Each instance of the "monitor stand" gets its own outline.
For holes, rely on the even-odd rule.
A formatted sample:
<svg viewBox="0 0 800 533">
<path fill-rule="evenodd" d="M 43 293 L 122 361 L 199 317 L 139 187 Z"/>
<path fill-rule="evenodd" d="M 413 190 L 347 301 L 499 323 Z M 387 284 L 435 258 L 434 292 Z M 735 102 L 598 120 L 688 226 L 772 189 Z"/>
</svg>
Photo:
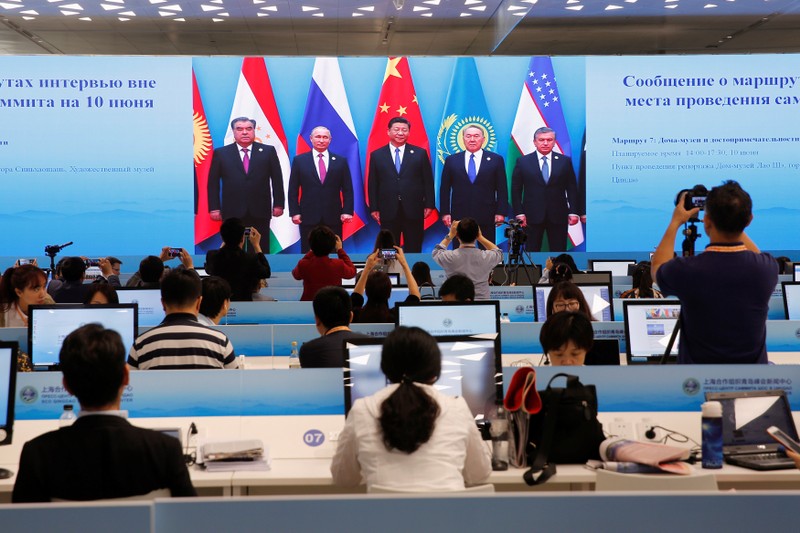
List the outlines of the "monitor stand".
<svg viewBox="0 0 800 533">
<path fill-rule="evenodd" d="M 14 473 L 10 470 L 2 468 L 0 468 L 0 479 L 6 479 L 12 477 Z"/>
</svg>

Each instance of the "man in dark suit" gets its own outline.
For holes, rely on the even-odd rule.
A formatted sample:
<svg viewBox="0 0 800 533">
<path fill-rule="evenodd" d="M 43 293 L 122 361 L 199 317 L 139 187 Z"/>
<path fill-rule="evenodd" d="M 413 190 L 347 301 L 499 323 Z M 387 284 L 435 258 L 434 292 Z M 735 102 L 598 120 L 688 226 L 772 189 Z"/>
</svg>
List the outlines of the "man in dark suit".
<svg viewBox="0 0 800 533">
<path fill-rule="evenodd" d="M 440 213 L 443 223 L 449 228 L 453 220 L 469 217 L 473 219 L 479 224 L 481 234 L 491 242 L 495 242 L 495 227 L 503 223 L 509 208 L 505 164 L 503 158 L 498 154 L 483 150 L 485 136 L 482 128 L 473 123 L 462 130 L 462 137 L 466 151 L 450 155 L 445 160 L 441 178 L 440 191 Z"/>
<path fill-rule="evenodd" d="M 289 212 L 293 223 L 300 226 L 301 251 L 306 254 L 309 250 L 308 235 L 314 227 L 321 224 L 327 226 L 342 239 L 342 224 L 352 221 L 354 206 L 352 180 L 347 160 L 342 156 L 327 151 L 331 141 L 330 131 L 322 125 L 312 129 L 310 138 L 313 148 L 311 152 L 298 155 L 293 159 L 288 189 Z"/>
<path fill-rule="evenodd" d="M 341 287 L 328 286 L 319 290 L 314 297 L 313 305 L 316 327 L 321 337 L 304 343 L 300 348 L 299 353 L 301 368 L 340 368 L 345 367 L 345 351 L 343 347 L 343 341 L 355 338 L 369 338 L 369 335 L 353 332 L 349 327 L 353 317 L 352 306 L 350 295 Z"/>
<path fill-rule="evenodd" d="M 403 250 L 407 253 L 420 253 L 422 247 L 424 228 L 424 220 L 435 207 L 435 195 L 431 164 L 427 149 L 406 144 L 411 125 L 403 116 L 390 119 L 388 126 L 389 145 L 373 151 L 370 155 L 368 180 L 369 204 L 372 217 L 381 225 L 381 229 L 386 229 L 392 232 L 397 243 L 402 243 Z"/>
<path fill-rule="evenodd" d="M 168 489 L 172 496 L 196 496 L 183 457 L 180 442 L 173 437 L 131 425 L 120 408 L 122 394 L 129 382 L 129 374 L 125 362 L 125 348 L 118 333 L 96 324 L 88 324 L 70 333 L 64 340 L 59 356 L 65 390 L 77 397 L 81 408 L 80 415 L 73 425 L 39 436 L 24 445 L 12 497 L 13 502 L 48 502 L 54 499 L 84 501 L 145 495 L 160 489 Z"/>
<path fill-rule="evenodd" d="M 261 235 L 261 248 L 269 253 L 270 247 L 270 221 L 273 216 L 278 217 L 283 214 L 285 201 L 282 172 L 276 149 L 271 146 L 255 142 L 255 120 L 245 117 L 238 117 L 231 122 L 235 142 L 214 150 L 208 181 L 208 197 L 209 213 L 212 220 L 219 221 L 233 217 L 239 218 L 247 227 L 255 227 Z"/>
<path fill-rule="evenodd" d="M 570 158 L 558 153 L 553 152 L 556 140 L 556 133 L 551 128 L 541 127 L 534 132 L 534 144 L 537 151 L 517 159 L 512 175 L 512 198 L 513 208 L 516 218 L 520 219 L 527 235 L 526 249 L 530 252 L 541 251 L 543 235 L 547 232 L 550 251 L 565 251 L 568 225 L 577 224 L 582 213 L 578 213 L 577 182 Z"/>
</svg>

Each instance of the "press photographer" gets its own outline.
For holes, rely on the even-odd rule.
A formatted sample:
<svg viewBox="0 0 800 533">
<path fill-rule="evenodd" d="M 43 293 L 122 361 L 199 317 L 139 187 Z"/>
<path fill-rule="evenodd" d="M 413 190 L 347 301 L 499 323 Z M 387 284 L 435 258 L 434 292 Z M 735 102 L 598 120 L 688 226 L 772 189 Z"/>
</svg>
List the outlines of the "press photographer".
<svg viewBox="0 0 800 533">
<path fill-rule="evenodd" d="M 765 340 L 769 299 L 777 283 L 777 264 L 771 255 L 761 252 L 744 231 L 753 219 L 751 197 L 736 181 L 728 181 L 708 191 L 704 205 L 703 228 L 710 241 L 703 252 L 695 256 L 673 257 L 677 232 L 699 214 L 703 197 L 698 187 L 680 192 L 669 224 L 652 258 L 652 276 L 665 296 L 677 296 L 682 301 L 678 363 L 767 363 Z"/>
</svg>

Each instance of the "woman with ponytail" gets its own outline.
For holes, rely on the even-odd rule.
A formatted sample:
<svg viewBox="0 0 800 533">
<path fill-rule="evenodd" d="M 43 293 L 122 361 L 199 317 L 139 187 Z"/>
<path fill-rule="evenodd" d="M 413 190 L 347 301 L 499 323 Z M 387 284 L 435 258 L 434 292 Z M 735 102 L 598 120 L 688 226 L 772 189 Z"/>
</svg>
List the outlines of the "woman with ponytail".
<svg viewBox="0 0 800 533">
<path fill-rule="evenodd" d="M 381 369 L 391 384 L 374 395 L 355 401 L 346 420 L 331 467 L 334 483 L 343 486 L 357 486 L 364 478 L 368 492 L 373 485 L 392 490 L 413 491 L 436 491 L 463 490 L 465 486 L 483 483 L 491 473 L 490 451 L 481 438 L 469 408 L 463 398 L 444 395 L 433 387 L 441 372 L 441 356 L 436 340 L 420 328 L 398 327 L 387 336 L 382 349 Z"/>
</svg>

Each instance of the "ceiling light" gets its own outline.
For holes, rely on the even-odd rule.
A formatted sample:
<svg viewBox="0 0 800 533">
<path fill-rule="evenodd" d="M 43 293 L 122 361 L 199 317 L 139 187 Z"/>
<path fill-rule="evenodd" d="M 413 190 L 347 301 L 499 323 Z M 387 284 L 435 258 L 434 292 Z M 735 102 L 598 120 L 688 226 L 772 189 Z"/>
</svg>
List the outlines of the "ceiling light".
<svg viewBox="0 0 800 533">
<path fill-rule="evenodd" d="M 31 16 L 22 16 L 23 20 L 35 20 L 35 17 Z"/>
<path fill-rule="evenodd" d="M 405 2 L 405 0 L 393 0 L 393 4 L 396 9 L 398 11 L 403 9 Z"/>
<path fill-rule="evenodd" d="M 62 9 L 61 13 L 65 16 L 70 16 L 80 14 L 79 12 L 69 11 L 63 11 Z"/>
<path fill-rule="evenodd" d="M 312 16 L 317 17 L 324 17 L 324 13 L 320 12 L 321 13 L 313 13 Z"/>
<path fill-rule="evenodd" d="M 211 6 L 203 4 L 201 4 L 201 8 L 204 12 L 211 11 L 216 11 L 221 10 L 224 8 L 217 6 Z"/>
<path fill-rule="evenodd" d="M 159 4 L 164 3 L 168 0 L 149 0 L 151 4 Z"/>
<path fill-rule="evenodd" d="M 225 19 L 216 18 L 212 18 L 212 22 L 223 22 Z"/>
<path fill-rule="evenodd" d="M 23 11 L 19 12 L 22 14 L 29 15 L 39 15 L 39 13 L 37 11 L 33 10 L 25 10 L 27 11 Z"/>
<path fill-rule="evenodd" d="M 277 12 L 278 10 L 277 6 L 267 6 L 260 8 L 261 10 Z"/>
<path fill-rule="evenodd" d="M 467 6 L 471 5 L 478 4 L 482 3 L 482 0 L 465 0 L 464 5 Z"/>
<path fill-rule="evenodd" d="M 473 15 L 470 13 L 463 13 L 463 12 L 458 16 L 463 17 L 469 17 Z"/>
<path fill-rule="evenodd" d="M 112 3 L 123 4 L 124 4 L 124 0 L 105 0 Z"/>
<path fill-rule="evenodd" d="M 318 7 L 308 6 L 301 6 L 301 10 L 304 12 L 320 10 L 319 9 Z"/>
<path fill-rule="evenodd" d="M 707 4 L 703 7 L 706 9 L 714 8 L 719 7 L 715 4 Z"/>
<path fill-rule="evenodd" d="M 118 17 L 118 20 L 123 22 L 128 21 L 131 19 L 124 17 Z"/>
<path fill-rule="evenodd" d="M 478 11 L 485 11 L 487 7 L 488 6 L 483 5 L 481 6 L 476 6 L 468 8 L 471 10 Z"/>
<path fill-rule="evenodd" d="M 184 22 L 187 20 L 184 18 L 175 18 L 170 20 Z"/>
<path fill-rule="evenodd" d="M 440 0 L 424 0 L 423 3 L 431 5 L 437 6 L 440 4 Z"/>
<path fill-rule="evenodd" d="M 219 4 L 223 4 L 223 0 L 208 0 L 211 2 L 209 3 Z"/>
<path fill-rule="evenodd" d="M 80 4 L 76 3 L 72 3 L 74 4 L 69 4 L 60 6 L 61 9 L 67 9 L 83 11 L 83 7 Z"/>
<path fill-rule="evenodd" d="M 429 7 L 419 6 L 414 6 L 413 9 L 414 12 L 425 11 L 429 11 L 430 9 Z"/>
<path fill-rule="evenodd" d="M 178 12 L 182 11 L 182 10 L 181 6 L 177 4 L 172 4 L 174 5 L 165 6 L 161 6 L 159 9 L 167 10 L 172 11 L 178 11 Z"/>
<path fill-rule="evenodd" d="M 253 0 L 253 4 L 255 5 L 259 5 L 267 2 L 265 1 L 267 0 Z"/>
<path fill-rule="evenodd" d="M 352 15 L 352 17 L 360 17 L 365 15 L 363 13 L 353 12 Z"/>
<path fill-rule="evenodd" d="M 119 15 L 123 15 L 127 16 L 134 17 L 136 16 L 135 12 L 131 11 L 127 11 L 125 12 L 120 12 Z"/>
<path fill-rule="evenodd" d="M 576 6 L 567 6 L 565 9 L 571 10 L 578 11 L 582 10 L 584 6 L 580 5 Z"/>
<path fill-rule="evenodd" d="M 159 15 L 163 17 L 170 17 L 175 16 L 175 13 L 167 11 L 158 11 Z"/>
<path fill-rule="evenodd" d="M 263 13 L 259 12 L 255 14 L 258 16 L 256 17 L 268 17 L 269 15 L 269 13 Z"/>
<path fill-rule="evenodd" d="M 623 9 L 623 7 L 621 6 L 616 5 L 612 4 L 609 4 L 604 10 L 608 11 L 610 10 L 614 10 Z"/>
<path fill-rule="evenodd" d="M 664 7 L 668 9 L 673 9 L 678 7 L 678 5 L 677 4 L 674 4 L 670 5 L 665 5 Z"/>
<path fill-rule="evenodd" d="M 119 5 L 104 4 L 100 4 L 103 9 L 108 11 L 109 10 L 115 10 L 124 9 L 124 7 Z"/>
<path fill-rule="evenodd" d="M 530 9 L 528 7 L 512 5 L 507 8 L 508 11 L 517 11 Z"/>
<path fill-rule="evenodd" d="M 363 6 L 365 7 L 361 7 L 357 8 L 358 10 L 363 11 L 373 12 L 375 9 L 375 7 L 373 6 Z"/>
<path fill-rule="evenodd" d="M 79 19 L 79 20 L 84 21 L 91 21 L 93 20 L 89 17 L 82 17 L 80 18 Z"/>
<path fill-rule="evenodd" d="M 433 15 L 433 13 L 428 12 L 426 13 L 421 13 L 421 16 L 426 17 L 432 17 Z"/>
</svg>

